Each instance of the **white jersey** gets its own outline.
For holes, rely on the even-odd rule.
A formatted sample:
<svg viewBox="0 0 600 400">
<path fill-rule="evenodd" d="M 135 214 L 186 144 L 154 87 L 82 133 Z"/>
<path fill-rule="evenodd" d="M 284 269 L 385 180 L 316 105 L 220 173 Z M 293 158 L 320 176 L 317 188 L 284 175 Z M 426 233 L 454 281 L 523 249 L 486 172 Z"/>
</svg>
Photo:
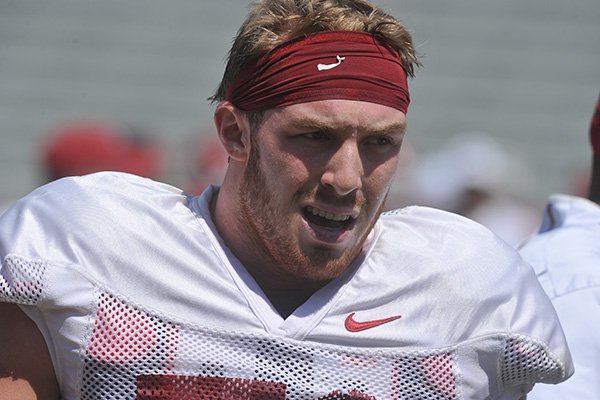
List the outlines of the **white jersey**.
<svg viewBox="0 0 600 400">
<path fill-rule="evenodd" d="M 63 179 L 43 187 L 18 202 L 0 218 L 0 299 L 17 303 L 35 321 L 46 340 L 64 399 L 430 399 L 517 399 L 537 382 L 561 382 L 573 372 L 569 352 L 552 305 L 529 267 L 514 250 L 478 224 L 453 214 L 428 208 L 411 207 L 384 214 L 374 228 L 361 255 L 345 273 L 324 287 L 284 320 L 276 311 L 254 280 L 217 235 L 207 206 L 216 188 L 210 188 L 200 197 L 189 197 L 173 187 L 125 174 L 101 173 L 84 177 Z"/>
<path fill-rule="evenodd" d="M 552 300 L 560 319 L 569 344 L 575 366 L 575 374 L 566 382 L 553 388 L 541 385 L 533 390 L 530 399 L 600 399 L 600 339 L 597 334 L 600 329 L 600 206 L 584 198 L 565 195 L 552 195 L 549 199 L 546 213 L 538 233 L 525 244 L 521 251 L 524 258 L 532 264 L 544 288 Z"/>
</svg>

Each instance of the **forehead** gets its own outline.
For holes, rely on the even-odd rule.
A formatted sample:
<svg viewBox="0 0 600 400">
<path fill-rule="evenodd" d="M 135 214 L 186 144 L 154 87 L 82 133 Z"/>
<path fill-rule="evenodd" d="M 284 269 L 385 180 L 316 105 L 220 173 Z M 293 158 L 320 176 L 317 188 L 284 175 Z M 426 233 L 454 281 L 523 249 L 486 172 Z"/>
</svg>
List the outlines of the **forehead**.
<svg viewBox="0 0 600 400">
<path fill-rule="evenodd" d="M 395 131 L 399 133 L 404 133 L 406 126 L 406 117 L 403 112 L 387 106 L 361 101 L 336 99 L 296 104 L 266 111 L 263 120 L 264 126 L 275 124 L 283 128 L 309 128 L 335 130 L 355 130 L 376 132 L 381 131 Z"/>
</svg>

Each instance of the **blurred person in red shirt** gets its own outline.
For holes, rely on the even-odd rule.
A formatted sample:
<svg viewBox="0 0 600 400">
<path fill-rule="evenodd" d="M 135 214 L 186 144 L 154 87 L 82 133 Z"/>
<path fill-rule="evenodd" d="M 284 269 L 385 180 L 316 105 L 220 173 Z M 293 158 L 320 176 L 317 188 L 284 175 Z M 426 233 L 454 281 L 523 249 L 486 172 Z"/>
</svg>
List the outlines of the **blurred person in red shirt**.
<svg viewBox="0 0 600 400">
<path fill-rule="evenodd" d="M 164 161 L 157 144 L 147 137 L 128 127 L 100 120 L 83 119 L 69 122 L 53 129 L 45 139 L 41 151 L 41 159 L 46 181 L 52 181 L 63 177 L 81 175 L 102 171 L 113 171 L 124 172 L 155 179 L 159 178 L 163 171 Z"/>
</svg>

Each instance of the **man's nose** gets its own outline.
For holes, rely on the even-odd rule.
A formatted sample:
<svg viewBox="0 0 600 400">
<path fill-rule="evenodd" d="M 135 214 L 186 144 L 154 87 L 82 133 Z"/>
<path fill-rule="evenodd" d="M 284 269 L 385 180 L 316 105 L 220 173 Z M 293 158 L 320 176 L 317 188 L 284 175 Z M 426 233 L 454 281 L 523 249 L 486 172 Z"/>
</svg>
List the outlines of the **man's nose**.
<svg viewBox="0 0 600 400">
<path fill-rule="evenodd" d="M 339 196 L 344 196 L 349 194 L 362 188 L 362 181 L 364 173 L 362 161 L 358 145 L 355 141 L 347 141 L 340 146 L 329 160 L 323 173 L 321 179 L 321 183 L 325 186 L 331 189 Z"/>
</svg>

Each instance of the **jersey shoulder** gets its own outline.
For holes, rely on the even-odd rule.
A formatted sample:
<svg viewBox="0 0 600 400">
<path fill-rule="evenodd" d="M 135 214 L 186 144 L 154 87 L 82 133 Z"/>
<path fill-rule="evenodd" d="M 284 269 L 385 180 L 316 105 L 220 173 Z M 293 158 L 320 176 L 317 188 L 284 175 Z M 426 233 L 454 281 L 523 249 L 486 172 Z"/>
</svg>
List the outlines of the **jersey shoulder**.
<svg viewBox="0 0 600 400">
<path fill-rule="evenodd" d="M 2 258 L 11 253 L 31 258 L 61 263 L 88 261 L 91 254 L 107 257 L 124 257 L 132 251 L 143 248 L 150 241 L 158 242 L 162 238 L 179 234 L 176 228 L 181 222 L 188 225 L 194 216 L 187 206 L 187 198 L 181 191 L 171 186 L 129 174 L 112 172 L 105 172 L 78 177 L 64 178 L 42 186 L 13 204 L 0 218 L 0 254 Z"/>
<path fill-rule="evenodd" d="M 489 248 L 495 248 L 510 252 L 515 252 L 501 238 L 486 227 L 466 217 L 446 211 L 429 207 L 416 206 L 407 207 L 388 211 L 382 214 L 380 220 L 382 232 L 389 236 L 399 235 L 410 243 L 425 243 L 435 251 L 439 251 L 451 244 L 461 245 L 466 250 L 476 252 L 485 251 Z"/>
<path fill-rule="evenodd" d="M 223 256 L 218 243 L 200 214 L 191 208 L 191 199 L 179 189 L 149 179 L 121 173 L 99 173 L 81 177 L 62 179 L 41 187 L 19 201 L 0 218 L 0 275 L 15 274 L 37 276 L 36 281 L 43 281 L 43 294 L 36 293 L 34 298 L 59 299 L 66 293 L 73 292 L 76 281 L 88 294 L 96 288 L 110 288 L 111 292 L 157 307 L 157 303 L 171 304 L 169 299 L 176 293 L 189 293 L 190 299 L 202 296 L 199 279 L 209 282 L 203 287 L 215 286 L 220 282 L 228 283 L 227 271 L 221 267 Z"/>
<path fill-rule="evenodd" d="M 476 222 L 456 214 L 428 207 L 413 206 L 387 212 L 380 218 L 378 239 L 372 251 L 372 255 L 384 260 L 390 274 L 397 274 L 400 269 L 407 270 L 407 279 L 413 276 L 433 282 L 449 291 L 456 292 L 457 296 L 476 300 L 491 290 L 509 295 L 516 286 L 529 285 L 536 286 L 535 275 L 531 267 L 523 261 L 517 250 L 487 228 Z M 462 289 L 465 285 L 469 285 L 468 292 Z"/>
</svg>

